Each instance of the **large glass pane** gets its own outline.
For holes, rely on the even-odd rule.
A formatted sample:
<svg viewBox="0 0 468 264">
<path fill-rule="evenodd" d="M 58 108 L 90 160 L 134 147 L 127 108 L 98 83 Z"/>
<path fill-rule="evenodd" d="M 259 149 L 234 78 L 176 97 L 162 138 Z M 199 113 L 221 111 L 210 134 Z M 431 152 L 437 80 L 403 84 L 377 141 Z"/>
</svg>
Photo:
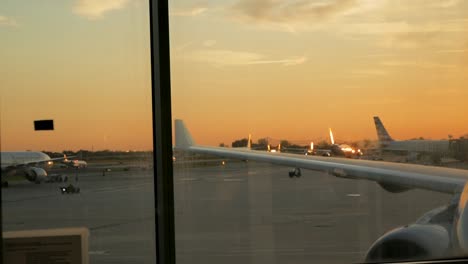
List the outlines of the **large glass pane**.
<svg viewBox="0 0 468 264">
<path fill-rule="evenodd" d="M 404 1 L 330 0 L 305 1 L 287 0 L 269 1 L 243 0 L 198 2 L 178 0 L 170 2 L 172 95 L 174 119 L 182 119 L 184 123 L 176 122 L 174 175 L 177 261 L 182 263 L 339 263 L 386 260 L 438 258 L 466 253 L 464 208 L 466 196 L 459 196 L 468 177 L 466 107 L 468 76 L 468 2 L 445 0 Z"/>
<path fill-rule="evenodd" d="M 89 263 L 155 263 L 152 122 L 149 17 L 148 1 L 3 1 L 0 5 L 0 50 L 2 185 L 9 185 L 2 189 L 3 231 L 13 231 L 83 227 L 89 230 Z M 53 120 L 54 130 L 36 131 L 33 124 L 37 120 Z"/>
</svg>

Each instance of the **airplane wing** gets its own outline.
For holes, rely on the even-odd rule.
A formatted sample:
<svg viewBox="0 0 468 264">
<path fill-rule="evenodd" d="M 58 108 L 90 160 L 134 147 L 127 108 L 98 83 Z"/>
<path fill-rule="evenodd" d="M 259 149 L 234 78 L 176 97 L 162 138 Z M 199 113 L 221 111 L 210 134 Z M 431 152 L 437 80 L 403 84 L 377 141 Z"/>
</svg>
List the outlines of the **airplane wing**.
<svg viewBox="0 0 468 264">
<path fill-rule="evenodd" d="M 61 161 L 65 160 L 69 158 L 73 158 L 75 156 L 69 156 L 65 157 L 53 158 L 47 159 L 34 161 L 26 163 L 21 163 L 13 165 L 17 167 L 28 166 L 32 166 L 36 164 L 43 163 L 51 162 L 56 161 Z"/>
<path fill-rule="evenodd" d="M 271 153 L 253 150 L 204 146 L 196 145 L 182 120 L 175 120 L 175 132 L 176 142 L 175 149 L 198 153 L 237 159 L 264 162 L 294 168 L 298 168 L 324 172 L 337 177 L 352 179 L 358 179 L 374 181 L 378 183 L 385 189 L 392 192 L 398 192 L 414 188 L 452 194 L 461 192 L 468 179 L 468 170 L 464 170 L 407 164 L 399 164 L 387 162 L 359 160 L 355 160 L 340 158 L 329 158 L 281 153 Z"/>
</svg>

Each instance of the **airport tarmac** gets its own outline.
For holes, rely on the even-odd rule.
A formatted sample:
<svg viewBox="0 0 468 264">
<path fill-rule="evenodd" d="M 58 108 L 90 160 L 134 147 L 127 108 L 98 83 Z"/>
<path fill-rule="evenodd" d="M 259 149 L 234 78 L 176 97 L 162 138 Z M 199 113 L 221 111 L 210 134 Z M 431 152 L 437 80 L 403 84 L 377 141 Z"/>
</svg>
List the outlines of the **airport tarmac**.
<svg viewBox="0 0 468 264">
<path fill-rule="evenodd" d="M 449 201 L 450 195 L 418 190 L 397 194 L 388 193 L 373 182 L 346 180 L 303 169 L 301 178 L 288 178 L 289 168 L 251 162 L 227 161 L 226 165 L 199 167 L 179 165 L 175 167 L 175 215 L 177 263 L 353 263 L 362 261 L 369 246 L 379 237 L 393 228 L 412 223 L 424 213 Z M 91 263 L 154 263 L 154 212 L 153 171 L 134 168 L 127 170 L 112 170 L 103 176 L 101 168 L 95 170 L 91 163 L 89 169 L 67 170 L 69 182 L 81 188 L 81 194 L 60 194 L 59 187 L 66 183 L 33 184 L 26 182 L 16 183 L 3 190 L 3 226 L 5 231 L 16 230 L 85 226 L 90 229 L 89 251 Z"/>
</svg>

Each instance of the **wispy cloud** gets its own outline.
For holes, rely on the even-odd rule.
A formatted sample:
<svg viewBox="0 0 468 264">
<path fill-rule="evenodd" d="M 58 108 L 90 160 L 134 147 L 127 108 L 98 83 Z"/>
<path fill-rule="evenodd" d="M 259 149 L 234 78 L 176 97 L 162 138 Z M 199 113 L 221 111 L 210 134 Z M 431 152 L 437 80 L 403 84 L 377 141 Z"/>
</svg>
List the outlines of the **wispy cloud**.
<svg viewBox="0 0 468 264">
<path fill-rule="evenodd" d="M 215 40 L 206 40 L 203 42 L 203 46 L 208 47 L 212 47 L 216 45 L 217 41 Z"/>
<path fill-rule="evenodd" d="M 460 96 L 466 94 L 466 90 L 463 89 L 463 90 L 452 88 L 436 89 L 432 88 L 434 89 L 428 89 L 426 90 L 426 94 L 432 96 Z"/>
<path fill-rule="evenodd" d="M 16 26 L 18 25 L 16 21 L 14 19 L 4 16 L 0 15 L 0 26 Z"/>
<path fill-rule="evenodd" d="M 344 28 L 337 29 L 341 32 L 352 35 L 376 35 L 379 46 L 390 48 L 419 48 L 423 46 L 428 46 L 437 47 L 440 49 L 451 49 L 456 43 L 446 38 L 446 34 L 453 33 L 461 34 L 462 33 L 468 33 L 468 20 L 459 19 L 457 20 L 447 20 L 436 22 L 415 24 L 411 24 L 405 21 L 384 22 L 374 23 L 352 23 L 343 27 Z"/>
<path fill-rule="evenodd" d="M 131 0 L 76 0 L 73 8 L 73 12 L 78 15 L 83 16 L 89 19 L 98 19 L 102 17 L 106 13 L 110 11 L 115 10 L 123 9 Z"/>
<path fill-rule="evenodd" d="M 174 10 L 170 12 L 171 17 L 172 16 L 191 17 L 197 16 L 202 14 L 206 12 L 209 9 L 205 7 L 190 7 L 192 8 L 178 9 Z"/>
<path fill-rule="evenodd" d="M 436 62 L 430 62 L 420 61 L 422 62 L 414 61 L 402 61 L 395 60 L 391 61 L 385 61 L 381 62 L 381 65 L 385 66 L 394 67 L 407 67 L 428 68 L 456 68 L 457 66 L 455 65 L 438 63 Z"/>
<path fill-rule="evenodd" d="M 411 30 L 411 26 L 407 22 L 403 21 L 398 21 L 394 22 L 387 22 L 365 23 L 351 23 L 345 26 L 341 30 L 342 32 L 350 34 L 376 35 L 407 32 Z"/>
<path fill-rule="evenodd" d="M 320 19 L 324 19 L 342 12 L 347 11 L 357 5 L 359 1 L 357 0 L 337 0 L 330 2 L 311 3 L 311 1 L 299 0 L 301 1 L 269 0 L 241 0 L 233 6 L 233 9 L 242 15 L 252 20 L 265 21 L 279 22 L 283 21 L 304 19 L 306 17 L 310 17 Z"/>
<path fill-rule="evenodd" d="M 346 15 L 377 6 L 383 0 L 325 0 L 319 1 L 297 0 L 238 0 L 230 9 L 236 19 L 243 22 L 250 23 L 254 23 L 275 28 L 284 30 L 293 31 L 310 29 L 320 22 L 342 15 Z"/>
<path fill-rule="evenodd" d="M 378 76 L 386 75 L 389 73 L 385 70 L 375 69 L 356 69 L 358 70 L 353 70 L 351 73 L 355 75 L 361 75 Z"/>
<path fill-rule="evenodd" d="M 218 49 L 217 50 L 205 49 L 201 49 L 203 50 L 198 50 L 191 53 L 187 56 L 191 59 L 211 64 L 218 67 L 225 66 L 257 65 L 264 64 L 277 64 L 285 66 L 292 66 L 302 64 L 306 62 L 308 58 L 302 57 L 293 57 L 282 59 L 270 59 L 269 57 L 262 54 L 252 52 L 238 51 Z"/>
<path fill-rule="evenodd" d="M 286 66 L 290 66 L 299 65 L 304 63 L 308 60 L 307 59 L 306 57 L 294 57 L 292 58 L 276 60 L 259 60 L 248 62 L 247 64 L 253 65 L 254 64 L 280 64 Z"/>
<path fill-rule="evenodd" d="M 433 45 L 441 40 L 439 31 L 409 31 L 407 32 L 400 32 L 395 34 L 389 35 L 381 42 L 381 45 L 386 47 L 393 48 L 397 47 L 398 48 L 418 48 L 424 45 Z"/>
<path fill-rule="evenodd" d="M 448 32 L 468 32 L 468 19 L 457 19 L 455 20 L 446 20 L 429 23 L 411 24 L 406 21 L 379 22 L 359 23 L 349 23 L 341 29 L 342 32 L 350 34 L 366 34 L 375 35 L 392 34 L 399 35 L 403 38 L 416 38 L 418 39 L 432 37 L 434 34 Z"/>
<path fill-rule="evenodd" d="M 440 53 L 468 53 L 468 49 L 453 49 L 449 50 L 440 50 L 436 52 Z"/>
<path fill-rule="evenodd" d="M 171 47 L 171 51 L 181 52 L 182 51 L 188 48 L 193 45 L 195 41 L 191 41 L 184 43 L 177 46 Z"/>
<path fill-rule="evenodd" d="M 413 10 L 417 10 L 422 11 L 420 10 L 430 8 L 434 9 L 438 9 L 457 8 L 464 2 L 466 2 L 466 0 L 410 0 L 412 1 L 404 0 L 389 0 L 389 3 L 391 3 L 392 7 L 398 7 L 400 11 L 401 10 L 406 10 L 404 11 Z"/>
<path fill-rule="evenodd" d="M 434 3 L 431 3 L 433 7 L 440 8 L 448 8 L 456 6 L 462 2 L 462 0 L 439 0 L 435 1 L 431 1 Z"/>
</svg>

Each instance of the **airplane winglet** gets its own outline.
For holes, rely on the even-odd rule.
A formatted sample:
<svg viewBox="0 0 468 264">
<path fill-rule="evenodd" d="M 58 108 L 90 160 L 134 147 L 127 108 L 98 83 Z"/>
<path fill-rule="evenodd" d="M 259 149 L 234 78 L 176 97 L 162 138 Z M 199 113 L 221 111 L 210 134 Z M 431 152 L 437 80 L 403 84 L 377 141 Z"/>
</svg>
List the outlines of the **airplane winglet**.
<svg viewBox="0 0 468 264">
<path fill-rule="evenodd" d="M 191 146 L 195 145 L 195 143 L 190 133 L 186 127 L 183 121 L 184 120 L 176 119 L 175 122 L 175 147 L 178 148 L 187 148 Z"/>
</svg>

